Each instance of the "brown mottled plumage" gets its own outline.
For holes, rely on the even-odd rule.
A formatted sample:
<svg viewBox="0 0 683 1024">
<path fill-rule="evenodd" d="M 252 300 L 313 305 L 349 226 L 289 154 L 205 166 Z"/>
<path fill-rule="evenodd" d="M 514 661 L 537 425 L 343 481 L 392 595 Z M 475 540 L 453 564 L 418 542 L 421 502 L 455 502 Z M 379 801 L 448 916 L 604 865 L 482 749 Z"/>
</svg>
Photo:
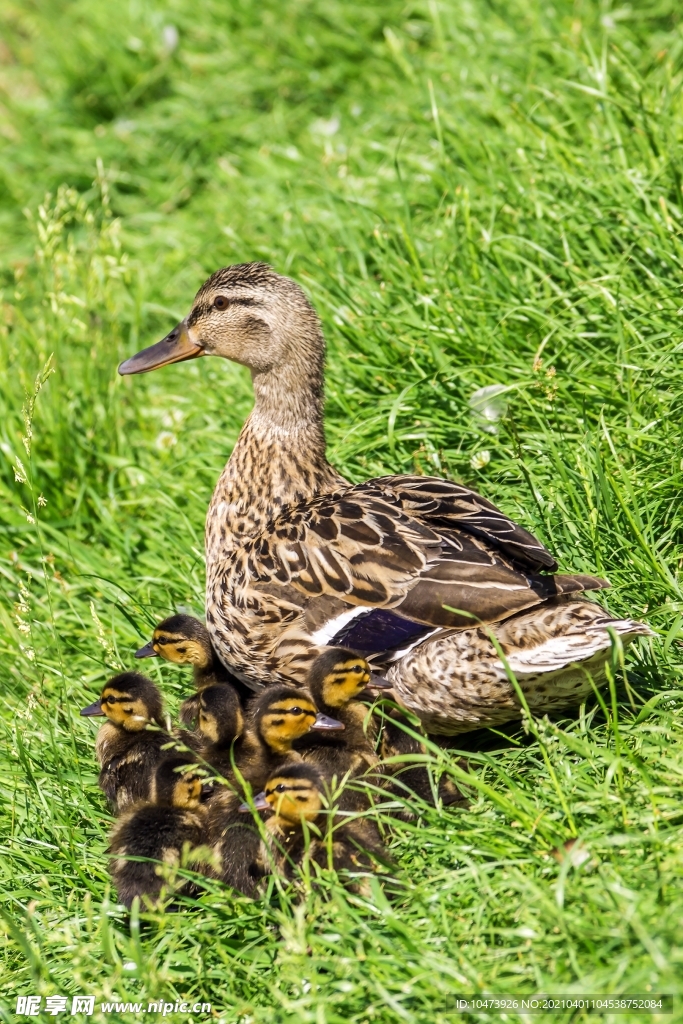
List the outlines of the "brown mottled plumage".
<svg viewBox="0 0 683 1024">
<path fill-rule="evenodd" d="M 443 730 L 462 729 L 469 705 L 459 710 L 457 689 L 450 691 L 442 714 L 435 714 L 432 699 L 420 691 L 428 668 L 457 687 L 457 663 L 462 647 L 455 630 L 471 630 L 473 623 L 497 623 L 532 608 L 559 608 L 557 597 L 607 586 L 606 581 L 591 576 L 551 575 L 558 566 L 544 546 L 485 499 L 461 485 L 429 477 L 394 476 L 351 486 L 326 461 L 322 411 L 324 342 L 317 315 L 298 285 L 262 264 L 243 264 L 216 271 L 199 290 L 189 315 L 167 338 L 121 364 L 121 374 L 144 372 L 165 364 L 204 355 L 219 355 L 251 368 L 256 403 L 213 494 L 206 521 L 207 625 L 220 660 L 246 682 L 304 683 L 313 660 L 325 646 L 341 643 L 383 666 L 396 662 L 391 674 L 400 698 L 419 715 Z M 499 686 L 489 688 L 490 722 L 498 722 Z M 563 702 L 568 698 L 554 667 L 550 690 Z M 561 641 L 564 618 L 560 613 L 551 632 Z M 564 667 L 571 666 L 580 648 L 570 644 Z M 605 627 L 599 635 L 603 653 L 610 647 Z M 503 715 L 516 716 L 503 692 Z M 635 623 L 623 636 L 643 632 Z M 486 690 L 489 674 L 485 670 L 481 686 Z"/>
<path fill-rule="evenodd" d="M 625 640 L 637 635 L 651 635 L 649 627 L 629 619 L 616 620 L 598 604 L 584 600 L 558 600 L 490 627 L 479 627 L 448 634 L 412 651 L 398 664 L 389 669 L 387 676 L 399 701 L 419 716 L 425 729 L 430 733 L 451 735 L 489 726 L 498 726 L 520 717 L 521 703 L 490 635 L 495 636 L 532 713 L 539 715 L 577 706 L 593 692 L 591 677 L 598 686 L 604 681 L 604 667 L 610 646 L 609 627 Z"/>
</svg>

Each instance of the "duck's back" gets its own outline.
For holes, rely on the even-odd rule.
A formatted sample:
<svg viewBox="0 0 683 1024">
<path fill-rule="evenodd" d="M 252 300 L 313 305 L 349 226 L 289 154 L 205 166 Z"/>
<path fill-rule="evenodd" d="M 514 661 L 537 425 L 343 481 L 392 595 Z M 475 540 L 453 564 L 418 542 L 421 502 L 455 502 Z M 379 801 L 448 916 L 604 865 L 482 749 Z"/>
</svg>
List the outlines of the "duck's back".
<svg viewBox="0 0 683 1024">
<path fill-rule="evenodd" d="M 370 481 L 333 494 L 318 495 L 295 506 L 276 508 L 257 533 L 243 540 L 233 536 L 231 558 L 216 556 L 207 543 L 207 625 L 221 659 L 247 678 L 270 682 L 304 682 L 312 661 L 323 647 L 342 644 L 382 664 L 442 629 L 467 628 L 474 621 L 496 622 L 562 594 L 606 586 L 605 581 L 589 576 L 553 576 L 545 573 L 556 568 L 555 560 L 537 540 L 479 495 L 443 480 L 393 477 Z"/>
</svg>

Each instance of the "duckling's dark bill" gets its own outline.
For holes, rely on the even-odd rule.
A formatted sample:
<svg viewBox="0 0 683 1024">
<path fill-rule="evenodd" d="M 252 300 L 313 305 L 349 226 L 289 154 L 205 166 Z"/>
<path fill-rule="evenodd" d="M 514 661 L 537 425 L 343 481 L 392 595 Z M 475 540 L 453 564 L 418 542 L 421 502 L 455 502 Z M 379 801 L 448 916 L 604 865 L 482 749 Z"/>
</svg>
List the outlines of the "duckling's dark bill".
<svg viewBox="0 0 683 1024">
<path fill-rule="evenodd" d="M 203 355 L 203 348 L 191 341 L 186 322 L 182 321 L 161 341 L 139 352 L 120 364 L 118 369 L 119 375 L 130 375 L 150 371 L 169 364 L 195 358 Z"/>
<path fill-rule="evenodd" d="M 253 805 L 256 810 L 269 810 L 270 806 L 267 801 L 265 791 L 262 791 L 254 797 Z M 251 809 L 249 803 L 245 802 L 239 806 L 238 811 L 242 813 L 248 813 Z"/>
<path fill-rule="evenodd" d="M 326 715 L 318 713 L 314 722 L 311 726 L 311 730 L 331 731 L 336 730 L 344 730 L 345 728 L 343 723 Z"/>
<path fill-rule="evenodd" d="M 150 641 L 134 653 L 135 658 L 139 659 L 151 657 L 157 657 L 158 655 L 153 646 L 153 641 Z"/>
<path fill-rule="evenodd" d="M 105 713 L 102 708 L 101 700 L 97 700 L 97 701 L 86 707 L 80 710 L 80 715 L 86 717 L 103 716 Z"/>
</svg>

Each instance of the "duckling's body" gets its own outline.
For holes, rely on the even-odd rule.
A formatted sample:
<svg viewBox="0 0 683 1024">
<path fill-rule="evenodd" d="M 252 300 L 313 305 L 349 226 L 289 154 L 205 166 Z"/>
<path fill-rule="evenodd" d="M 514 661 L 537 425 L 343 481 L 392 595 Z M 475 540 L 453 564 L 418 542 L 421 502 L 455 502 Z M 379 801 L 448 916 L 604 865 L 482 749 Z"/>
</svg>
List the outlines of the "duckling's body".
<svg viewBox="0 0 683 1024">
<path fill-rule="evenodd" d="M 247 895 L 252 895 L 260 875 L 256 864 L 261 843 L 257 827 L 247 821 L 238 811 L 244 795 L 238 774 L 256 791 L 260 790 L 274 768 L 300 756 L 292 751 L 294 741 L 312 729 L 319 733 L 327 729 L 341 727 L 339 723 L 320 714 L 307 693 L 288 687 L 271 687 L 256 699 L 250 710 L 249 723 L 246 727 L 234 692 L 223 686 L 209 688 L 201 692 L 198 726 L 208 741 L 203 748 L 203 757 L 232 785 L 220 787 L 210 800 L 208 814 L 208 834 L 222 864 L 221 879 Z"/>
<path fill-rule="evenodd" d="M 256 403 L 214 491 L 206 521 L 207 627 L 218 655 L 240 678 L 252 682 L 304 684 L 313 661 L 325 647 L 344 644 L 390 672 L 399 700 L 419 716 L 428 730 L 447 734 L 518 718 L 520 709 L 486 646 L 474 642 L 473 622 L 496 626 L 523 612 L 530 631 L 544 618 L 553 642 L 552 658 L 518 659 L 523 688 L 539 713 L 574 704 L 582 684 L 574 666 L 599 664 L 611 646 L 606 626 L 590 627 L 582 640 L 559 608 L 558 597 L 608 587 L 607 581 L 588 575 L 559 575 L 554 557 L 539 541 L 484 498 L 458 483 L 428 477 L 387 476 L 351 486 L 326 460 L 323 421 L 323 339 L 318 318 L 300 287 L 262 263 L 227 266 L 213 274 L 198 291 L 189 315 L 164 340 L 128 360 L 119 367 L 121 374 L 144 372 L 166 364 L 205 355 L 223 356 L 251 369 Z M 645 632 L 639 623 L 603 615 L 625 639 Z"/>
<path fill-rule="evenodd" d="M 96 742 L 96 755 L 101 768 L 98 782 L 113 810 L 120 812 L 138 801 L 149 798 L 153 772 L 164 755 L 163 746 L 171 742 L 172 738 L 164 729 L 162 700 L 159 691 L 152 681 L 137 673 L 123 673 L 110 679 L 103 689 L 100 699 L 80 712 L 87 717 L 105 715 L 109 719 L 99 730 Z"/>
<path fill-rule="evenodd" d="M 111 834 L 108 852 L 112 857 L 110 869 L 120 902 L 130 908 L 134 898 L 139 897 L 143 907 L 155 905 L 165 886 L 158 865 L 179 866 L 199 870 L 188 853 L 206 842 L 206 809 L 200 802 L 202 783 L 196 774 L 179 774 L 190 762 L 182 756 L 164 758 L 156 767 L 151 799 L 129 808 L 121 817 Z M 192 882 L 185 882 L 177 891 L 189 895 L 196 889 Z"/>
<path fill-rule="evenodd" d="M 200 620 L 185 614 L 177 614 L 162 621 L 155 627 L 152 639 L 135 653 L 135 658 L 160 657 L 177 665 L 192 665 L 196 693 L 186 699 L 180 707 L 179 716 L 181 723 L 190 727 L 196 720 L 199 707 L 199 695 L 203 689 L 219 684 L 229 685 L 235 690 L 244 706 L 252 697 L 259 686 L 247 685 L 225 667 L 216 654 L 206 627 Z"/>
<path fill-rule="evenodd" d="M 370 821 L 348 820 L 342 824 L 327 817 L 332 827 L 331 835 L 325 827 L 323 808 L 323 779 L 312 764 L 292 762 L 284 765 L 268 779 L 264 791 L 255 798 L 255 808 L 275 812 L 266 822 L 267 839 L 261 845 L 257 866 L 264 875 L 274 872 L 290 880 L 306 864 L 350 873 L 353 877 L 373 870 L 382 854 L 382 845 L 378 833 Z M 352 876 L 351 886 L 357 890 L 365 890 L 363 882 L 354 881 Z"/>
</svg>

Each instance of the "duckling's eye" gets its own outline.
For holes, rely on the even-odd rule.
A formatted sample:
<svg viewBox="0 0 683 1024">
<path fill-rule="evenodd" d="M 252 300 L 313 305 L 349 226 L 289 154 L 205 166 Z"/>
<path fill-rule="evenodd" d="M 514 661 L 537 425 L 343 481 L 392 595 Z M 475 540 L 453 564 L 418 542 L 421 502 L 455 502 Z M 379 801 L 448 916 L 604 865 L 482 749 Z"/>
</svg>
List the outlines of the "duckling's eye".
<svg viewBox="0 0 683 1024">
<path fill-rule="evenodd" d="M 279 784 L 275 787 L 274 791 L 278 793 L 282 793 L 286 791 L 287 787 L 283 784 Z"/>
<path fill-rule="evenodd" d="M 288 713 L 297 716 L 299 716 L 306 713 L 305 712 L 304 710 L 298 707 L 296 707 L 288 709 Z"/>
<path fill-rule="evenodd" d="M 214 307 L 219 310 L 223 310 L 227 308 L 228 304 L 227 298 L 223 296 L 217 296 L 213 302 Z"/>
<path fill-rule="evenodd" d="M 352 671 L 359 674 L 365 672 L 364 667 L 360 665 L 357 665 L 353 667 Z"/>
</svg>

